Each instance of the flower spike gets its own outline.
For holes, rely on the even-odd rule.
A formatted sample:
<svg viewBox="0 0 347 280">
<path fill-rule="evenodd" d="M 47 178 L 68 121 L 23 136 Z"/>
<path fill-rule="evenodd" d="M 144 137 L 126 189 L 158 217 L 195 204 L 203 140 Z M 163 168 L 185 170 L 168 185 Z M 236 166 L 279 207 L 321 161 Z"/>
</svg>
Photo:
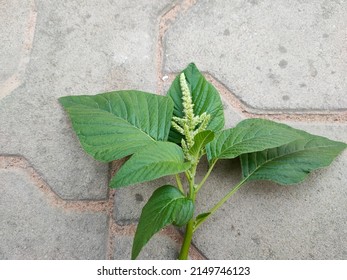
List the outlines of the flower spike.
<svg viewBox="0 0 347 280">
<path fill-rule="evenodd" d="M 182 94 L 182 101 L 184 117 L 183 118 L 175 117 L 172 118 L 172 127 L 177 131 L 185 137 L 182 139 L 181 143 L 186 159 L 190 158 L 189 152 L 190 148 L 194 145 L 194 136 L 198 133 L 206 129 L 210 121 L 211 115 L 205 112 L 200 115 L 196 116 L 194 114 L 194 105 L 192 101 L 192 96 L 184 73 L 182 72 L 179 77 L 180 81 L 180 85 Z"/>
</svg>

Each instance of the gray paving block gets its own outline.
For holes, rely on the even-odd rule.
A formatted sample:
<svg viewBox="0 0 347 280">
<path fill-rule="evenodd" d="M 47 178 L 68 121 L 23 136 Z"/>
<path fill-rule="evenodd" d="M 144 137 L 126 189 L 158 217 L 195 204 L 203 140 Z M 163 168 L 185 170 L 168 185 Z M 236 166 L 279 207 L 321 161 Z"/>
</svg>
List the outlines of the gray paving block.
<svg viewBox="0 0 347 280">
<path fill-rule="evenodd" d="M 158 34 L 157 26 L 159 16 L 172 1 L 143 1 L 135 4 L 126 0 L 116 1 L 103 0 L 99 1 L 71 1 L 59 2 L 51 1 L 38 1 L 37 6 L 39 16 L 37 25 L 30 69 L 31 74 L 29 78 L 35 78 L 35 83 L 49 78 L 52 87 L 58 94 L 71 93 L 77 94 L 86 93 L 96 93 L 100 91 L 115 89 L 129 89 L 133 88 L 151 91 L 155 91 L 156 79 L 155 54 Z"/>
<path fill-rule="evenodd" d="M 229 2 L 228 1 L 199 1 L 187 12 L 181 15 L 169 28 L 164 38 L 165 54 L 164 73 L 178 72 L 193 60 L 202 71 L 207 71 L 223 83 L 242 101 L 255 111 L 275 111 L 336 110 L 347 109 L 347 100 L 345 96 L 347 85 L 346 75 L 347 67 L 347 54 L 345 50 L 347 30 L 347 3 L 343 1 L 328 1 L 322 0 L 308 1 L 244 1 L 240 0 Z"/>
<path fill-rule="evenodd" d="M 88 212 L 79 212 L 57 208 L 46 200 L 47 198 L 31 180 L 29 175 L 22 170 L 9 170 L 1 169 L 0 174 L 1 181 L 0 186 L 0 259 L 104 259 L 106 256 L 106 245 L 108 232 L 107 217 L 106 213 Z"/>
<path fill-rule="evenodd" d="M 22 50 L 22 44 L 24 40 L 27 22 L 26 21 L 30 12 L 29 8 L 30 6 L 29 1 L 26 1 L 26 3 L 20 3 L 20 1 L 1 1 L 0 12 L 1 34 L 2 38 L 0 45 L 0 84 L 8 79 L 11 75 L 15 73 L 20 62 Z M 17 20 L 20 18 L 26 20 Z M 1 92 L 0 95 L 1 98 Z"/>
<path fill-rule="evenodd" d="M 108 165 L 96 162 L 83 152 L 71 128 L 68 118 L 57 100 L 60 96 L 77 94 L 94 94 L 107 91 L 133 88 L 152 92 L 156 92 L 156 60 L 155 62 L 159 15 L 167 9 L 171 1 L 143 1 L 135 5 L 126 1 L 59 1 L 48 1 L 36 1 L 37 20 L 33 23 L 35 27 L 35 36 L 31 49 L 30 60 L 22 77 L 21 86 L 0 99 L 0 154 L 12 154 L 24 156 L 35 168 L 58 195 L 65 199 L 101 199 L 106 197 L 108 174 Z M 9 69 L 5 69 L 5 76 L 11 74 L 19 52 L 16 47 L 21 41 L 16 34 L 14 48 L 9 53 L 10 47 L 0 51 L 3 56 L 15 55 L 13 63 L 8 61 Z M 0 29 L 0 36 L 6 38 L 7 31 L 18 30 L 18 34 L 22 32 L 22 24 L 18 22 L 8 29 L 5 24 Z M 13 9 L 17 9 L 16 1 L 6 3 Z M 27 8 L 24 4 L 17 13 L 25 12 Z"/>
<path fill-rule="evenodd" d="M 140 260 L 164 260 L 168 259 L 174 260 L 178 258 L 180 247 L 176 242 L 169 237 L 163 234 L 158 233 L 150 240 L 142 250 L 139 255 L 137 259 Z M 126 260 L 131 258 L 131 252 L 133 237 L 129 236 L 116 236 L 114 239 L 115 246 L 114 255 L 114 260 Z"/>
</svg>

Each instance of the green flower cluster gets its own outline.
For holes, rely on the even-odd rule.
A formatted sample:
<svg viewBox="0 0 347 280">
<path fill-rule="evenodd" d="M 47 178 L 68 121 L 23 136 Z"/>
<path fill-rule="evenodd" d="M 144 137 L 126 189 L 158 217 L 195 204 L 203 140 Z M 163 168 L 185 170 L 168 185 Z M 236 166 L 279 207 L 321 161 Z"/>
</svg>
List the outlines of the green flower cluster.
<svg viewBox="0 0 347 280">
<path fill-rule="evenodd" d="M 186 79 L 185 74 L 182 72 L 180 76 L 180 85 L 182 93 L 182 99 L 184 118 L 174 117 L 173 116 L 172 125 L 178 132 L 184 136 L 182 139 L 181 144 L 183 150 L 186 158 L 190 160 L 189 150 L 194 144 L 194 138 L 196 134 L 205 130 L 207 127 L 211 118 L 211 115 L 205 112 L 199 116 L 199 115 L 195 116 L 193 108 L 194 106 L 189 88 Z"/>
</svg>

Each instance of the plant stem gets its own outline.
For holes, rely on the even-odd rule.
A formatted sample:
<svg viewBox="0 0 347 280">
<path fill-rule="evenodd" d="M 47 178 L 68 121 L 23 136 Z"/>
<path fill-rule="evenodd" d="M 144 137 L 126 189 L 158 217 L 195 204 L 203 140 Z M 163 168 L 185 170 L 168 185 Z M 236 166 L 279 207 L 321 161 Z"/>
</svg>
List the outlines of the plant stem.
<svg viewBox="0 0 347 280">
<path fill-rule="evenodd" d="M 189 250 L 191 243 L 193 234 L 195 219 L 194 217 L 190 219 L 190 220 L 186 226 L 186 229 L 183 242 L 179 256 L 179 260 L 187 260 L 188 258 Z M 189 182 L 189 190 L 188 197 L 192 200 L 194 205 L 195 205 L 195 198 L 196 194 L 195 189 L 195 177 L 196 173 L 197 163 L 196 164 L 192 166 L 188 173 L 186 173 L 188 182 Z"/>
<path fill-rule="evenodd" d="M 186 227 L 186 231 L 185 233 L 183 242 L 179 256 L 179 260 L 187 260 L 188 258 L 189 250 L 191 243 L 191 242 L 193 235 L 193 227 L 195 221 L 193 217 L 188 223 Z"/>
<path fill-rule="evenodd" d="M 235 186 L 231 189 L 231 191 L 224 196 L 211 210 L 206 213 L 211 213 L 207 216 L 209 217 L 214 213 L 238 190 L 239 190 L 242 185 L 247 181 L 248 177 L 246 178 L 245 178 L 241 181 Z M 195 230 L 205 221 L 203 221 L 197 225 L 193 230 L 194 233 L 195 231 Z"/>
<path fill-rule="evenodd" d="M 195 190 L 196 194 L 203 185 L 211 173 L 217 161 L 218 160 L 214 160 L 210 166 L 208 171 L 202 180 L 196 188 Z"/>
<path fill-rule="evenodd" d="M 184 194 L 184 190 L 183 187 L 179 174 L 176 174 L 176 179 L 177 185 L 180 191 Z"/>
<path fill-rule="evenodd" d="M 188 197 L 193 200 L 193 203 L 195 203 L 195 193 L 196 195 L 195 188 L 195 178 L 197 166 L 197 162 L 196 164 L 192 165 L 191 169 L 189 170 L 187 178 L 189 183 L 189 192 Z"/>
</svg>

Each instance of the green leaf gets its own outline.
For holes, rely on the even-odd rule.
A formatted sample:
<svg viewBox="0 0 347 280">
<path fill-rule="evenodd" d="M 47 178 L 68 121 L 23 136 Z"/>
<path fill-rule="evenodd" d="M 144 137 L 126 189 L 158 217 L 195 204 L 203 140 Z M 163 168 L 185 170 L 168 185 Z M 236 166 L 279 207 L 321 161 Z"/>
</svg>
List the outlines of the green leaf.
<svg viewBox="0 0 347 280">
<path fill-rule="evenodd" d="M 287 125 L 263 119 L 248 119 L 240 122 L 236 127 L 219 132 L 211 143 L 207 145 L 206 150 L 209 162 L 216 159 L 230 159 L 235 158 L 242 154 L 254 152 L 276 147 L 286 144 L 302 137 L 296 130 Z"/>
<path fill-rule="evenodd" d="M 269 180 L 284 185 L 295 184 L 304 180 L 310 172 L 316 169 L 328 166 L 333 161 L 335 157 L 345 149 L 347 145 L 344 143 L 331 140 L 323 137 L 310 134 L 300 130 L 296 130 L 301 134 L 302 138 L 282 146 L 275 148 L 253 153 L 240 155 L 243 176 L 245 180 Z"/>
<path fill-rule="evenodd" d="M 196 217 L 194 226 L 194 230 L 202 223 L 211 215 L 211 212 L 208 212 L 200 214 Z"/>
<path fill-rule="evenodd" d="M 176 144 L 169 142 L 155 142 L 136 152 L 121 168 L 112 179 L 110 183 L 110 187 L 117 188 L 130 185 L 155 179 L 168 175 L 180 173 L 185 171 L 190 168 L 190 163 L 184 161 L 184 155 L 182 149 Z"/>
<path fill-rule="evenodd" d="M 132 259 L 135 259 L 143 248 L 154 234 L 169 224 L 173 224 L 177 226 L 182 226 L 188 223 L 188 221 L 192 218 L 194 210 L 194 206 L 193 202 L 182 194 L 176 187 L 170 185 L 166 185 L 156 189 L 142 210 L 138 226 L 135 234 L 132 251 Z"/>
<path fill-rule="evenodd" d="M 209 130 L 205 130 L 195 135 L 194 140 L 194 144 L 189 151 L 189 152 L 193 157 L 198 158 L 201 150 L 209 143 L 214 139 L 215 134 L 214 132 Z"/>
<path fill-rule="evenodd" d="M 168 139 L 168 135 L 171 125 L 171 121 L 173 109 L 173 104 L 171 98 L 138 91 L 118 91 L 89 96 L 69 96 L 61 97 L 59 100 L 69 115 L 74 129 L 85 151 L 98 160 L 106 162 L 118 159 L 132 154 L 138 150 L 154 142 L 154 140 L 165 141 Z"/>
<path fill-rule="evenodd" d="M 192 97 L 192 101 L 194 105 L 194 115 L 200 115 L 205 112 L 211 115 L 211 119 L 206 129 L 216 132 L 224 128 L 224 117 L 223 106 L 218 92 L 212 84 L 207 81 L 197 68 L 193 62 L 182 72 L 184 72 Z M 173 82 L 166 96 L 170 96 L 174 102 L 174 116 L 182 118 L 184 117 L 182 101 L 182 93 L 180 85 L 180 75 L 178 75 Z M 171 141 L 179 144 L 181 143 L 182 135 L 177 132 L 174 128 L 171 128 L 169 139 Z"/>
</svg>

